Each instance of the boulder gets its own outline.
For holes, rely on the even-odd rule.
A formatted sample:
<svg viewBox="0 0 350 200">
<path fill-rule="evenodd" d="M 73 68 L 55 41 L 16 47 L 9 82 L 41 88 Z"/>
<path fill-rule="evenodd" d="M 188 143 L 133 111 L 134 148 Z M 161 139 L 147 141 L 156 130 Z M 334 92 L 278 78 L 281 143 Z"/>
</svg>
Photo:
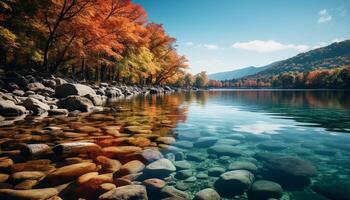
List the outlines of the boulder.
<svg viewBox="0 0 350 200">
<path fill-rule="evenodd" d="M 186 199 L 184 200 L 189 199 L 190 199 L 190 195 L 185 192 L 179 190 L 172 186 L 165 186 L 161 191 L 162 195 L 166 197 L 172 197 L 173 200 L 177 199 L 181 200 Z"/>
<path fill-rule="evenodd" d="M 138 159 L 147 164 L 148 164 L 155 161 L 160 159 L 164 157 L 163 156 L 159 150 L 155 149 L 145 149 L 143 150 L 136 155 L 138 158 Z"/>
<path fill-rule="evenodd" d="M 214 154 L 218 156 L 229 156 L 234 157 L 241 156 L 243 152 L 235 147 L 228 145 L 216 145 L 211 147 L 206 151 L 210 154 Z"/>
<path fill-rule="evenodd" d="M 55 96 L 58 98 L 63 98 L 67 97 L 71 95 L 82 96 L 88 95 L 96 96 L 96 92 L 90 87 L 86 85 L 78 84 L 65 83 L 65 84 L 60 85 L 55 88 Z"/>
<path fill-rule="evenodd" d="M 323 196 L 333 200 L 349 200 L 350 198 L 350 183 L 345 181 L 329 180 L 324 180 L 322 181 L 316 182 L 312 187 L 313 190 L 319 194 L 320 194 Z"/>
<path fill-rule="evenodd" d="M 69 143 L 64 143 L 54 146 L 52 150 L 57 154 L 59 155 L 66 154 L 73 154 L 71 153 L 80 154 L 90 154 L 97 155 L 102 153 L 102 150 L 100 146 L 94 143 L 88 142 L 67 142 Z"/>
<path fill-rule="evenodd" d="M 50 107 L 46 104 L 34 98 L 29 97 L 23 102 L 23 106 L 28 110 L 34 111 L 32 112 L 35 114 L 40 115 L 50 110 Z"/>
<path fill-rule="evenodd" d="M 239 169 L 247 170 L 254 173 L 255 172 L 259 169 L 257 167 L 254 163 L 247 161 L 235 161 L 231 163 L 228 168 L 230 170 L 241 170 Z"/>
<path fill-rule="evenodd" d="M 22 190 L 4 189 L 0 189 L 0 199 L 5 200 L 41 200 L 48 199 L 58 194 L 59 192 L 57 189 L 53 188 L 46 188 L 44 189 L 36 189 Z"/>
<path fill-rule="evenodd" d="M 11 179 L 14 180 L 18 181 L 27 179 L 36 180 L 40 179 L 46 176 L 46 174 L 42 172 L 38 171 L 21 171 L 23 172 L 18 172 L 11 174 Z"/>
<path fill-rule="evenodd" d="M 128 185 L 120 187 L 111 190 L 105 193 L 98 197 L 99 200 L 109 199 L 116 200 L 148 200 L 147 194 L 145 186 L 139 185 Z"/>
<path fill-rule="evenodd" d="M 248 193 L 249 199 L 254 200 L 267 200 L 265 199 L 273 198 L 277 199 L 281 198 L 283 194 L 283 190 L 281 186 L 277 183 L 271 181 L 263 180 L 259 180 L 255 182 L 254 182 L 249 192 Z"/>
<path fill-rule="evenodd" d="M 214 186 L 216 190 L 220 195 L 222 197 L 231 198 L 235 196 L 236 195 L 240 195 L 242 194 L 249 189 L 254 180 L 254 175 L 250 172 L 246 170 L 233 170 L 235 171 L 230 171 L 222 174 L 218 180 L 214 183 Z"/>
<path fill-rule="evenodd" d="M 133 161 L 128 162 L 123 165 L 115 174 L 116 177 L 121 177 L 130 174 L 135 174 L 141 172 L 145 167 L 145 166 L 142 162 L 137 160 L 133 160 Z"/>
<path fill-rule="evenodd" d="M 208 188 L 204 189 L 196 193 L 194 199 L 192 200 L 219 200 L 221 199 L 220 195 L 213 189 L 211 188 Z"/>
<path fill-rule="evenodd" d="M 10 117 L 19 116 L 24 114 L 26 110 L 25 107 L 16 105 L 13 101 L 0 99 L 0 115 L 6 117 Z"/>
<path fill-rule="evenodd" d="M 310 162 L 301 158 L 293 156 L 282 155 L 270 153 L 259 153 L 254 156 L 259 160 L 262 160 L 266 171 L 263 175 L 265 179 L 270 180 L 277 182 L 282 185 L 283 188 L 292 189 L 300 189 L 305 187 L 311 183 L 309 177 L 315 176 L 317 175 L 317 171 L 314 165 Z"/>
<path fill-rule="evenodd" d="M 171 173 L 177 170 L 173 163 L 169 160 L 168 159 L 162 158 L 146 166 L 144 173 L 147 176 L 145 177 L 158 178 L 162 178 L 167 176 Z"/>
<path fill-rule="evenodd" d="M 69 96 L 65 98 L 58 101 L 57 104 L 58 108 L 66 109 L 70 111 L 73 111 L 78 110 L 84 112 L 90 112 L 93 107 L 94 106 L 92 102 L 88 99 L 84 97 L 76 96 Z"/>
<path fill-rule="evenodd" d="M 166 184 L 163 180 L 155 178 L 149 178 L 151 179 L 147 179 L 143 181 L 143 185 L 145 185 L 148 190 L 161 190 Z"/>
<path fill-rule="evenodd" d="M 216 137 L 203 137 L 199 138 L 194 144 L 194 147 L 204 148 L 209 147 L 215 144 L 218 140 Z"/>
<path fill-rule="evenodd" d="M 25 145 L 21 145 L 20 148 L 21 154 L 24 156 L 32 156 L 36 157 L 44 155 L 49 153 L 49 152 L 51 148 L 46 144 L 23 144 Z"/>
</svg>

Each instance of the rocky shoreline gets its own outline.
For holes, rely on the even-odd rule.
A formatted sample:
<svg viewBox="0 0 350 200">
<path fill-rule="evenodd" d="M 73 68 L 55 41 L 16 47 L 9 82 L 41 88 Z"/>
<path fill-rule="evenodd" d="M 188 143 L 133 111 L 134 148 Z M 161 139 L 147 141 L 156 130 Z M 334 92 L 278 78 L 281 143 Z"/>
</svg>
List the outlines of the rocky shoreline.
<svg viewBox="0 0 350 200">
<path fill-rule="evenodd" d="M 24 115 L 39 115 L 48 114 L 49 116 L 58 115 L 67 115 L 71 112 L 81 112 L 100 111 L 110 108 L 104 107 L 107 103 L 126 97 L 136 95 L 156 95 L 174 92 L 175 90 L 167 86 L 129 86 L 116 83 L 110 84 L 106 83 L 94 84 L 83 83 L 72 80 L 52 76 L 49 78 L 44 78 L 39 76 L 35 77 L 31 75 L 22 76 L 21 74 L 14 72 L 10 72 L 0 78 L 0 121 L 4 121 L 4 117 L 16 117 Z"/>
</svg>

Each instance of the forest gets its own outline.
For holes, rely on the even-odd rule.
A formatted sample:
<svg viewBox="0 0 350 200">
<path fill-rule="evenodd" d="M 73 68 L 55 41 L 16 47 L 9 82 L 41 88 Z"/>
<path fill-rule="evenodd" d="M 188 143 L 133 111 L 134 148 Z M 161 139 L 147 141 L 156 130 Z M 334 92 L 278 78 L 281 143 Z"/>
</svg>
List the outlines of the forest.
<svg viewBox="0 0 350 200">
<path fill-rule="evenodd" d="M 322 89 L 320 88 L 329 89 L 350 89 L 350 67 L 339 67 L 341 68 L 327 69 L 320 69 L 307 72 L 286 72 L 279 74 L 273 76 L 268 78 L 252 78 L 248 77 L 246 78 L 223 81 L 210 80 L 208 83 L 208 87 L 222 87 L 245 88 L 275 88 L 298 89 Z"/>
<path fill-rule="evenodd" d="M 38 72 L 49 75 L 56 74 L 80 80 L 103 81 L 114 81 L 131 84 L 171 84 L 180 77 L 185 77 L 185 69 L 188 68 L 187 59 L 176 51 L 176 39 L 168 35 L 162 25 L 148 21 L 146 12 L 141 5 L 136 4 L 129 0 L 34 0 L 30 1 L 24 0 L 0 0 L 0 67 L 5 71 L 13 70 Z"/>
</svg>

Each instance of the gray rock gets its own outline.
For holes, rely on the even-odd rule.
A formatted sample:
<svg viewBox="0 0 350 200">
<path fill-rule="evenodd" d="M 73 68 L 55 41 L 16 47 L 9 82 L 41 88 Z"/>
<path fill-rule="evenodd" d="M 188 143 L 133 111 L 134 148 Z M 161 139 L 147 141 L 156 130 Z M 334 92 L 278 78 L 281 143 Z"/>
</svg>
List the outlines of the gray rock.
<svg viewBox="0 0 350 200">
<path fill-rule="evenodd" d="M 58 98 L 63 98 L 67 97 L 71 95 L 84 96 L 89 94 L 93 96 L 96 96 L 96 94 L 94 90 L 90 87 L 86 85 L 79 84 L 75 84 L 65 83 L 67 84 L 60 85 L 55 88 L 55 96 Z"/>
<path fill-rule="evenodd" d="M 83 97 L 85 97 L 92 101 L 95 106 L 100 106 L 104 105 L 105 101 L 104 103 L 104 100 L 101 95 L 95 95 L 87 94 Z"/>
<path fill-rule="evenodd" d="M 73 111 L 78 110 L 84 112 L 89 112 L 93 107 L 94 106 L 92 102 L 88 99 L 84 97 L 76 96 L 69 96 L 65 98 L 58 101 L 57 104 L 58 108 L 66 109 L 69 111 Z"/>
<path fill-rule="evenodd" d="M 208 169 L 208 174 L 209 176 L 213 176 L 215 177 L 219 176 L 225 172 L 226 170 L 225 168 L 221 167 L 213 167 Z"/>
<path fill-rule="evenodd" d="M 263 180 L 259 180 L 255 182 L 254 182 L 249 192 L 248 193 L 249 199 L 256 200 L 265 200 L 270 198 L 274 198 L 279 199 L 283 194 L 283 190 L 281 186 L 277 183 L 271 181 Z"/>
<path fill-rule="evenodd" d="M 263 142 L 257 145 L 257 147 L 264 150 L 273 151 L 282 150 L 286 148 L 287 148 L 285 144 L 281 142 L 275 141 L 265 141 L 267 142 Z"/>
<path fill-rule="evenodd" d="M 116 200 L 148 200 L 147 194 L 145 186 L 139 185 L 125 185 L 127 186 L 122 186 L 111 190 L 105 193 L 98 197 L 99 200 L 109 199 Z"/>
<path fill-rule="evenodd" d="M 205 148 L 205 147 L 209 147 L 215 144 L 218 140 L 216 137 L 201 137 L 203 138 L 199 138 L 194 144 L 194 147 Z"/>
<path fill-rule="evenodd" d="M 169 175 L 171 173 L 177 170 L 176 169 L 176 168 L 170 160 L 163 158 L 162 158 L 146 166 L 144 173 L 146 177 L 159 178 L 165 177 Z"/>
<path fill-rule="evenodd" d="M 254 173 L 255 172 L 256 172 L 258 168 L 257 167 L 254 163 L 247 161 L 236 161 L 232 163 L 231 163 L 228 168 L 230 170 L 241 170 L 239 169 L 247 170 Z"/>
<path fill-rule="evenodd" d="M 191 163 L 189 163 L 189 162 L 185 160 L 180 160 L 182 161 L 175 161 L 174 164 L 178 170 L 189 169 L 192 167 Z"/>
<path fill-rule="evenodd" d="M 216 190 L 220 195 L 222 197 L 232 198 L 236 195 L 238 195 L 242 194 L 249 189 L 254 180 L 254 175 L 250 172 L 246 170 L 233 170 L 235 171 L 230 171 L 222 174 L 218 180 L 214 183 L 214 186 Z"/>
<path fill-rule="evenodd" d="M 47 104 L 46 104 L 34 98 L 29 97 L 23 102 L 23 106 L 28 110 L 34 111 L 32 112 L 35 114 L 41 115 L 51 109 L 50 108 Z"/>
<path fill-rule="evenodd" d="M 211 147 L 206 151 L 210 154 L 214 154 L 220 156 L 231 156 L 235 157 L 236 156 L 240 156 L 242 155 L 242 151 L 232 146 L 228 145 L 216 145 Z"/>
<path fill-rule="evenodd" d="M 25 107 L 16 105 L 13 101 L 0 99 L 0 115 L 6 117 L 10 117 L 23 115 L 25 112 L 26 111 Z"/>
<path fill-rule="evenodd" d="M 176 173 L 175 178 L 183 180 L 188 178 L 192 176 L 193 175 L 193 171 L 189 169 L 185 170 L 181 170 Z"/>
<path fill-rule="evenodd" d="M 51 109 L 48 111 L 49 115 L 68 115 L 69 111 L 66 109 Z"/>
<path fill-rule="evenodd" d="M 187 159 L 191 161 L 193 161 L 200 162 L 205 160 L 206 158 L 206 154 L 198 153 L 191 153 L 187 154 Z"/>
<path fill-rule="evenodd" d="M 173 197 L 183 199 L 190 199 L 190 195 L 185 192 L 179 190 L 172 186 L 165 186 L 161 191 L 164 196 L 167 197 Z"/>
<path fill-rule="evenodd" d="M 211 188 L 208 188 L 204 189 L 196 193 L 194 199 L 192 200 L 219 200 L 221 199 L 220 195 L 213 189 Z"/>
</svg>

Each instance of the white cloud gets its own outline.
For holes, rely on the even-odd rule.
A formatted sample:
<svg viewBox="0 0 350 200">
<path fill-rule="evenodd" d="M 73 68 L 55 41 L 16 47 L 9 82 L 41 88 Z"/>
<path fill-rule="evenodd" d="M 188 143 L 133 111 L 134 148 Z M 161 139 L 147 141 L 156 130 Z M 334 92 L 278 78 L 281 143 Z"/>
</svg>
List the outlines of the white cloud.
<svg viewBox="0 0 350 200">
<path fill-rule="evenodd" d="M 336 38 L 328 42 L 319 42 L 314 46 L 310 49 L 315 49 L 319 48 L 324 47 L 331 44 L 336 42 L 340 42 L 346 39 L 338 38 Z"/>
<path fill-rule="evenodd" d="M 332 16 L 328 13 L 327 9 L 323 9 L 319 11 L 319 14 L 318 23 L 324 23 L 332 20 Z"/>
<path fill-rule="evenodd" d="M 192 42 L 186 42 L 185 44 L 188 46 L 193 46 L 195 44 Z"/>
<path fill-rule="evenodd" d="M 261 53 L 267 53 L 285 50 L 289 49 L 293 49 L 299 52 L 303 52 L 309 49 L 309 46 L 300 44 L 299 45 L 293 44 L 283 44 L 279 42 L 272 40 L 262 41 L 264 40 L 252 40 L 254 41 L 244 42 L 237 42 L 232 45 L 233 48 L 248 50 L 249 51 L 253 51 Z"/>
<path fill-rule="evenodd" d="M 219 48 L 219 46 L 218 45 L 208 44 L 203 44 L 202 46 L 207 49 L 210 50 L 218 50 Z"/>
</svg>

